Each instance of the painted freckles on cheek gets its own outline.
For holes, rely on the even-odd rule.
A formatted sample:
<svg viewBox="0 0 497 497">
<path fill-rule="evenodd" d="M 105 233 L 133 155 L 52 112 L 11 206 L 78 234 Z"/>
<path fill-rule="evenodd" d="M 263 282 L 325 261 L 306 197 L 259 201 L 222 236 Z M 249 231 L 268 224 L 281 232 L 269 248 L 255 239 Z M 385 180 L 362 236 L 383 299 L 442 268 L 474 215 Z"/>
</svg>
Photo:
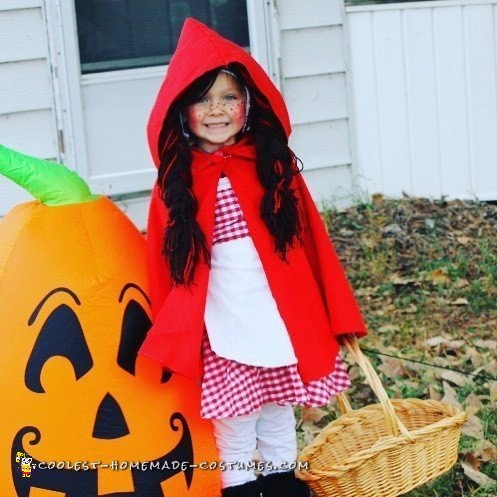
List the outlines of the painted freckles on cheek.
<svg viewBox="0 0 497 497">
<path fill-rule="evenodd" d="M 227 111 L 231 114 L 233 118 L 239 118 L 245 115 L 245 103 L 244 101 L 240 101 L 233 104 L 228 107 Z"/>
</svg>

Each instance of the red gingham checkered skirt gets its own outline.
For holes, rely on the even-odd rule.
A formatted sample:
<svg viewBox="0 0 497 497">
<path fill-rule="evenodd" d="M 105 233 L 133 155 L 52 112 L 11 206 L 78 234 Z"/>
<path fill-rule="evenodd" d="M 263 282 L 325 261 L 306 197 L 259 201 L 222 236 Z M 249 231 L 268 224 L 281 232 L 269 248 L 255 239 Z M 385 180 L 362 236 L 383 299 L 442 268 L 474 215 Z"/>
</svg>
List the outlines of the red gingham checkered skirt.
<svg viewBox="0 0 497 497">
<path fill-rule="evenodd" d="M 203 351 L 204 375 L 202 383 L 201 406 L 201 417 L 206 418 L 220 418 L 241 416 L 261 409 L 264 404 L 270 402 L 275 402 L 281 405 L 301 405 L 309 407 L 316 407 L 328 404 L 331 398 L 350 386 L 350 380 L 344 364 L 338 354 L 334 372 L 327 376 L 311 382 L 304 384 L 298 373 L 296 364 L 287 366 L 270 368 L 247 365 L 223 358 L 217 355 L 212 351 L 206 335 L 202 345 Z"/>
<path fill-rule="evenodd" d="M 316 407 L 328 404 L 331 398 L 350 386 L 350 380 L 340 356 L 337 356 L 334 373 L 304 385 L 298 373 L 297 364 L 272 368 L 247 365 L 218 356 L 211 348 L 206 334 L 202 345 L 204 369 L 204 375 L 202 383 L 201 414 L 202 418 L 217 418 L 234 417 L 248 414 L 262 408 L 265 403 L 275 402 L 281 405 L 294 405 L 298 404 L 310 407 Z M 248 229 L 236 195 L 227 178 L 223 177 L 219 180 L 215 209 L 214 244 L 221 243 L 249 236 Z"/>
</svg>

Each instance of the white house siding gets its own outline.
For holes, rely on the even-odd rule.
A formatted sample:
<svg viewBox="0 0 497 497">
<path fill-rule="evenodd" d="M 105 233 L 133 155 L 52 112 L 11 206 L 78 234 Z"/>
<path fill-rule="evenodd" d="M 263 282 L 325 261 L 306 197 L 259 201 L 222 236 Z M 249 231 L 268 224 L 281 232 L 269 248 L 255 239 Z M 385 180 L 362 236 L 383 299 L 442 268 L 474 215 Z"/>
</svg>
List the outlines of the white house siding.
<svg viewBox="0 0 497 497">
<path fill-rule="evenodd" d="M 341 0 L 313 0 L 305 3 L 299 0 L 278 0 L 275 9 L 274 23 L 267 23 L 273 42 L 270 50 L 280 64 L 274 74 L 281 76 L 281 86 L 290 111 L 293 127 L 291 145 L 305 164 L 306 178 L 316 199 L 329 202 L 351 197 L 352 183 L 345 63 L 345 52 L 343 28 L 343 5 Z M 56 121 L 57 113 L 71 111 L 62 107 L 59 89 L 60 82 L 52 80 L 50 61 L 64 64 L 55 51 L 49 57 L 49 40 L 58 39 L 60 33 L 54 31 L 54 21 L 45 22 L 45 0 L 0 0 L 0 143 L 41 158 L 58 159 L 69 151 L 59 150 Z M 140 228 L 144 228 L 148 198 L 133 193 L 128 187 L 122 187 L 115 173 L 111 190 L 118 195 L 124 193 L 132 197 L 117 197 L 118 203 Z M 28 194 L 8 180 L 0 178 L 0 216 L 17 203 L 31 199 Z M 104 177 L 109 171 L 87 169 L 78 163 L 70 164 L 94 182 Z M 83 81 L 81 91 L 85 99 L 93 87 Z M 86 154 L 91 158 L 98 151 L 91 149 Z M 71 51 L 66 39 L 66 56 Z M 75 140 L 82 139 L 79 133 L 74 135 Z M 144 186 L 140 183 L 136 190 L 143 190 Z M 112 193 L 107 187 L 104 193 Z M 54 105 L 54 87 L 56 92 Z"/>
<path fill-rule="evenodd" d="M 49 64 L 47 35 L 42 0 L 0 0 L 0 143 L 41 158 L 54 159 L 59 157 L 54 111 L 54 102 Z M 5 178 L 0 177 L 0 216 L 17 203 L 32 199 L 29 194 Z"/>
<path fill-rule="evenodd" d="M 496 87 L 497 5 L 495 0 L 452 0 L 403 4 L 348 7 L 346 11 L 349 34 L 354 123 L 358 167 L 363 187 L 371 193 L 377 191 L 397 197 L 404 192 L 417 196 L 497 199 L 497 94 Z"/>
<path fill-rule="evenodd" d="M 304 164 L 305 177 L 316 200 L 328 203 L 339 203 L 350 202 L 355 196 L 351 163 L 346 64 L 346 51 L 343 26 L 343 2 L 339 0 L 313 0 L 306 2 L 299 0 L 278 0 L 276 4 L 280 36 L 280 72 L 283 93 L 289 109 L 293 130 L 291 145 Z"/>
</svg>

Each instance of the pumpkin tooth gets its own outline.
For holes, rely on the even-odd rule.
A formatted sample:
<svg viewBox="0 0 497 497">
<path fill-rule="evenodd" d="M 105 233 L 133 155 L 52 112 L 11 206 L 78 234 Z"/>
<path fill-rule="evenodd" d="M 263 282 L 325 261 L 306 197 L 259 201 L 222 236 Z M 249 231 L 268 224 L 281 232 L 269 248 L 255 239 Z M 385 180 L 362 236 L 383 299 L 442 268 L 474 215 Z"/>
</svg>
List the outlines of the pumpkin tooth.
<svg viewBox="0 0 497 497">
<path fill-rule="evenodd" d="M 104 495 L 123 492 L 131 493 L 135 491 L 131 469 L 122 469 L 109 466 L 110 467 L 97 467 L 98 495 Z"/>
</svg>

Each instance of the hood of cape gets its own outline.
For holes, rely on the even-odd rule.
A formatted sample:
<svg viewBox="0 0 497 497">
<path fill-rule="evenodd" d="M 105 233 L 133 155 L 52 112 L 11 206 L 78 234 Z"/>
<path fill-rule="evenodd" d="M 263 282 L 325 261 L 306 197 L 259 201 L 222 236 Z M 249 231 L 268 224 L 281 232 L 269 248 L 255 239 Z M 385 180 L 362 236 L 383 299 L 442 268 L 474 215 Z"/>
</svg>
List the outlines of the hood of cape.
<svg viewBox="0 0 497 497">
<path fill-rule="evenodd" d="M 291 128 L 287 109 L 281 94 L 264 70 L 244 49 L 232 42 L 223 38 L 207 26 L 192 18 L 186 18 L 178 42 L 176 50 L 169 64 L 166 76 L 159 91 L 149 119 L 147 130 L 149 146 L 155 165 L 159 165 L 158 141 L 164 120 L 173 102 L 193 81 L 207 72 L 218 67 L 225 67 L 229 64 L 235 62 L 244 66 L 252 79 L 251 83 L 265 95 L 288 136 L 290 135 Z"/>
</svg>

